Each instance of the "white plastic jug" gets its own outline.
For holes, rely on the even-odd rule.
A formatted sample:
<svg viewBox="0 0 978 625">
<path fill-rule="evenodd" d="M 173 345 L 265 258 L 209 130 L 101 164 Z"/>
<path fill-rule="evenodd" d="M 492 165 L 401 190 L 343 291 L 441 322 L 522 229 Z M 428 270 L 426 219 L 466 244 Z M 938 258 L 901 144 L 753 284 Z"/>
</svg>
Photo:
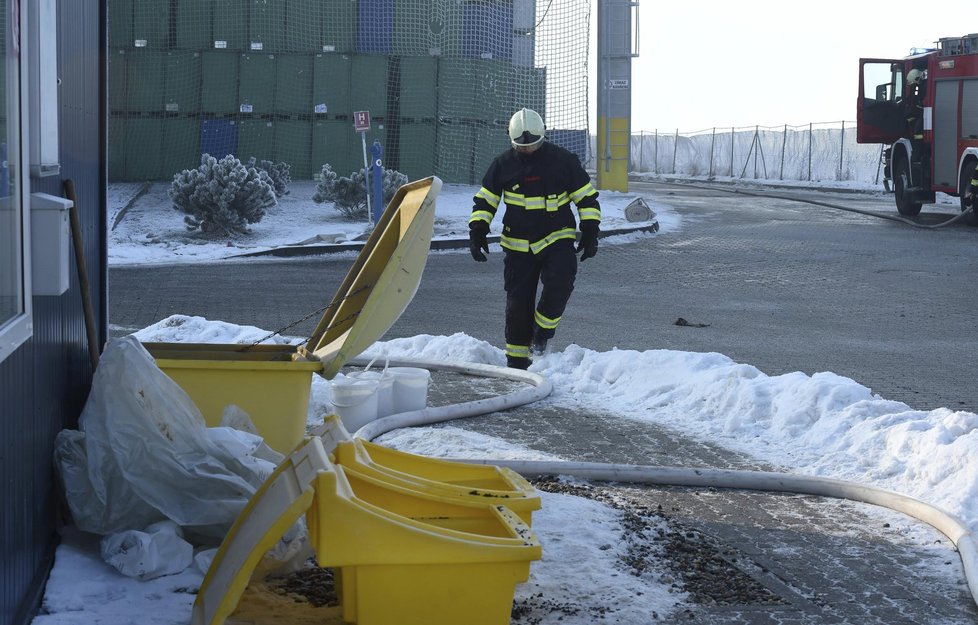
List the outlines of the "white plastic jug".
<svg viewBox="0 0 978 625">
<path fill-rule="evenodd" d="M 427 369 L 412 367 L 392 367 L 386 370 L 393 376 L 393 412 L 398 413 L 424 409 L 427 404 L 427 394 L 431 375 Z"/>
<path fill-rule="evenodd" d="M 377 382 L 377 411 L 376 418 L 380 418 L 393 414 L 393 391 L 394 377 L 385 370 L 383 371 L 358 371 L 349 373 L 346 377 L 361 380 L 370 380 Z"/>
<path fill-rule="evenodd" d="M 354 432 L 377 418 L 378 412 L 378 381 L 374 379 L 361 379 L 339 375 L 330 382 L 331 402 L 337 414 L 348 431 Z"/>
</svg>

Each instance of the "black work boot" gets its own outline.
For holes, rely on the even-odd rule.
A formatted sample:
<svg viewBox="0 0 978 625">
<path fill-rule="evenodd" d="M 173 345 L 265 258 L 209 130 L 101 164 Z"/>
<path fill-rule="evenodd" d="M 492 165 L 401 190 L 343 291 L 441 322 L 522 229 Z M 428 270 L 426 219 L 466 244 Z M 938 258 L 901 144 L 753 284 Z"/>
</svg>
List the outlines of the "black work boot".
<svg viewBox="0 0 978 625">
<path fill-rule="evenodd" d="M 523 370 L 527 370 L 532 361 L 528 358 L 524 357 L 517 357 L 507 356 L 507 366 L 511 368 Z"/>
<path fill-rule="evenodd" d="M 537 357 L 542 356 L 547 353 L 548 343 L 548 338 L 537 336 L 535 336 L 532 341 L 530 346 L 531 354 Z"/>
</svg>

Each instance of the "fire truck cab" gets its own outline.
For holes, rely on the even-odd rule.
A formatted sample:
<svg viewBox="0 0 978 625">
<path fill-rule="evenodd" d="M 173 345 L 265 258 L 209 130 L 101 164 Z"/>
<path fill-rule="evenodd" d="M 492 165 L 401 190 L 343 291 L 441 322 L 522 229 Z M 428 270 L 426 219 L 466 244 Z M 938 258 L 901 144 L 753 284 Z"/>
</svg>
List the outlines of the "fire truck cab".
<svg viewBox="0 0 978 625">
<path fill-rule="evenodd" d="M 943 38 L 937 42 L 937 48 L 918 51 L 903 59 L 860 58 L 859 91 L 857 107 L 857 143 L 883 143 L 884 183 L 889 191 L 891 181 L 898 213 L 907 216 L 916 216 L 924 203 L 934 203 L 936 191 L 961 198 L 961 211 L 966 209 L 965 193 L 978 163 L 978 33 L 962 37 Z M 978 216 L 974 210 L 966 218 L 971 225 L 978 225 Z"/>
</svg>

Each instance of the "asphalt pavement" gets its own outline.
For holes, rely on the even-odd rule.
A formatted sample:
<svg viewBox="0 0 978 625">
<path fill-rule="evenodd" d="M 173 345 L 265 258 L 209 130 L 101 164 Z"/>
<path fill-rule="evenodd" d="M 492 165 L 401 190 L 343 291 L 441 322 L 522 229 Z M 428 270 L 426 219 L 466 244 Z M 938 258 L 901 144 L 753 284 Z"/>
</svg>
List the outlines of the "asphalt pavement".
<svg viewBox="0 0 978 625">
<path fill-rule="evenodd" d="M 978 230 L 957 224 L 939 229 L 923 229 L 869 215 L 782 199 L 762 198 L 678 184 L 632 183 L 631 190 L 673 207 L 683 220 L 680 228 L 621 244 L 602 243 L 597 256 L 581 265 L 576 289 L 552 346 L 558 350 L 573 342 L 595 350 L 660 348 L 721 353 L 769 373 L 830 371 L 855 379 L 882 396 L 921 409 L 946 407 L 977 412 L 975 327 Z M 721 592 L 724 580 L 673 617 L 650 616 L 648 622 L 701 623 L 978 623 L 957 555 L 947 540 L 929 528 L 863 505 L 808 497 L 718 490 L 619 486 L 619 494 L 635 504 L 661 510 L 669 522 L 718 555 L 732 574 L 747 576 L 770 593 L 731 600 Z M 110 269 L 110 320 L 114 336 L 141 328 L 177 312 L 307 336 L 349 267 L 350 260 L 323 255 L 312 258 Z M 659 427 L 566 407 L 532 405 L 467 421 L 463 426 L 576 460 L 681 466 L 769 469 L 758 462 Z M 463 333 L 501 345 L 504 302 L 501 255 L 491 255 L 489 263 L 474 263 L 465 251 L 432 253 L 414 301 L 385 337 Z M 796 196 L 894 215 L 891 195 L 795 191 Z M 462 400 L 472 390 L 464 379 L 435 384 L 434 405 Z M 696 581 L 682 570 L 675 574 L 690 586 Z M 922 223 L 933 223 L 946 216 L 923 215 Z"/>
</svg>

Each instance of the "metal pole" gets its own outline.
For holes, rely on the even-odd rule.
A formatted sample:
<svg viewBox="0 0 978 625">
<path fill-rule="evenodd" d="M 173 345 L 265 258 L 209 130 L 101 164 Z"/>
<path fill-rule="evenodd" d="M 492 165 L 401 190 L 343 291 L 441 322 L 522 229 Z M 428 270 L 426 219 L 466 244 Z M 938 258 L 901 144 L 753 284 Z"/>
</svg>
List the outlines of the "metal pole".
<svg viewBox="0 0 978 625">
<path fill-rule="evenodd" d="M 759 149 L 758 132 L 758 127 L 756 124 L 755 129 L 755 134 L 753 138 L 753 145 L 757 145 L 758 150 L 754 152 L 754 179 L 757 179 L 758 175 L 757 162 L 758 153 Z"/>
<path fill-rule="evenodd" d="M 843 180 L 843 169 L 844 147 L 845 122 L 843 119 L 841 127 L 840 149 L 839 172 L 837 180 Z"/>
<path fill-rule="evenodd" d="M 715 126 L 712 130 L 711 143 L 710 157 L 708 178 L 713 179 L 713 164 L 714 150 L 716 131 Z"/>
<path fill-rule="evenodd" d="M 370 187 L 369 180 L 369 164 L 368 160 L 365 136 L 366 132 L 361 132 L 363 156 L 365 187 L 368 221 L 372 225 L 374 225 L 373 215 L 371 209 Z"/>
<path fill-rule="evenodd" d="M 808 162 L 808 181 L 811 181 L 812 155 L 812 143 L 813 139 L 812 132 L 812 122 L 809 125 L 809 139 Z"/>
<path fill-rule="evenodd" d="M 732 126 L 731 131 L 731 146 L 730 169 L 730 177 L 733 178 L 734 176 L 734 168 L 733 170 L 734 164 L 734 132 L 735 130 Z"/>
<path fill-rule="evenodd" d="M 656 128 L 654 132 L 655 133 L 654 138 L 654 154 L 653 173 L 658 174 L 658 133 Z"/>
<path fill-rule="evenodd" d="M 640 151 L 639 161 L 640 165 L 639 170 L 644 166 L 644 131 L 640 131 L 640 145 L 639 143 Z"/>
<path fill-rule="evenodd" d="M 672 174 L 676 174 L 676 160 L 678 145 L 678 127 L 675 132 L 674 139 L 674 149 L 672 163 Z"/>
<path fill-rule="evenodd" d="M 786 140 L 787 128 L 787 124 L 785 124 L 783 134 L 783 139 L 781 157 L 781 162 L 779 179 L 782 180 L 784 179 L 783 174 L 785 154 Z"/>
</svg>

